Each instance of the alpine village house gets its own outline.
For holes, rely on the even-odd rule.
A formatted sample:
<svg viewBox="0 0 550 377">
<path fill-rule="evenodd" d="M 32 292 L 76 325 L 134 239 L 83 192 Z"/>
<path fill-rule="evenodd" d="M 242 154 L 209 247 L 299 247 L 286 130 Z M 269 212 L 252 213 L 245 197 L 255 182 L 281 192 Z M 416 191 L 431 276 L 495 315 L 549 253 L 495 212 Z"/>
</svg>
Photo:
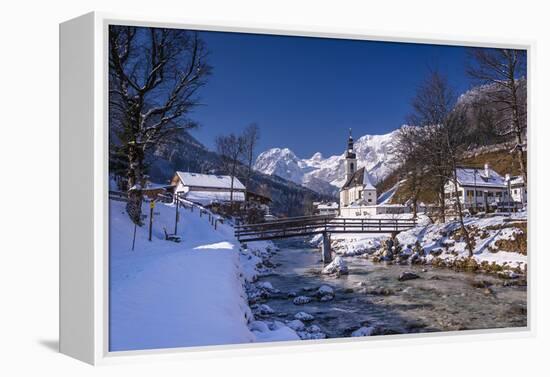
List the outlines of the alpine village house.
<svg viewBox="0 0 550 377">
<path fill-rule="evenodd" d="M 201 174 L 197 173 L 176 171 L 171 181 L 175 194 L 185 198 L 190 201 L 204 205 L 209 205 L 215 202 L 226 202 L 230 200 L 231 194 L 231 177 L 226 175 Z M 233 177 L 233 202 L 244 202 L 246 191 L 245 187 L 238 178 Z"/>
</svg>

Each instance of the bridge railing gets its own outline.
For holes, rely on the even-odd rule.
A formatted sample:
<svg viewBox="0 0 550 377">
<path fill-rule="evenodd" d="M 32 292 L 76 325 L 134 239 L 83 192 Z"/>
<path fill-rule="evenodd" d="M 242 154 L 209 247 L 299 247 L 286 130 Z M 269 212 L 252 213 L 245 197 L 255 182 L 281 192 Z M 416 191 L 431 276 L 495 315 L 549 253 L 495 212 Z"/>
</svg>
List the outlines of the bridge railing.
<svg viewBox="0 0 550 377">
<path fill-rule="evenodd" d="M 235 229 L 235 236 L 240 240 L 259 239 L 282 238 L 303 235 L 308 235 L 326 232 L 335 233 L 384 233 L 397 232 L 409 229 L 417 225 L 415 219 L 379 219 L 357 218 L 344 218 L 327 216 L 323 217 L 315 217 L 309 217 L 295 218 L 266 223 L 238 225 Z"/>
</svg>

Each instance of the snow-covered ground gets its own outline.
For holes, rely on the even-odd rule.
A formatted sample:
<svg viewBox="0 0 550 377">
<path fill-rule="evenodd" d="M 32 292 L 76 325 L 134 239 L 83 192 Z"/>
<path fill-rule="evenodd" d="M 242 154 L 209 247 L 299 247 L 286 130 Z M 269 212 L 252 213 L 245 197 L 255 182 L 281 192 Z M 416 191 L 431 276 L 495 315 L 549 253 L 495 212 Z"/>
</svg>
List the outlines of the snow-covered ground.
<svg viewBox="0 0 550 377">
<path fill-rule="evenodd" d="M 497 271 L 505 270 L 523 273 L 527 267 L 528 258 L 526 254 L 526 212 L 509 215 L 496 215 L 482 218 L 478 217 L 465 217 L 465 224 L 473 241 L 473 258 L 482 270 Z M 419 263 L 434 264 L 442 266 L 456 267 L 467 259 L 468 255 L 465 239 L 461 235 L 458 221 L 450 221 L 443 224 L 432 224 L 425 218 L 420 218 L 418 227 L 399 233 L 397 239 L 402 254 L 406 257 L 411 256 L 408 262 L 415 261 Z M 364 254 L 370 254 L 382 256 L 381 252 L 384 241 L 388 239 L 390 235 L 366 234 L 333 234 L 331 238 L 333 249 L 337 254 L 348 256 Z M 312 242 L 316 243 L 319 239 L 314 238 Z"/>
<path fill-rule="evenodd" d="M 110 317 L 110 351 L 245 343 L 263 341 L 299 339 L 294 331 L 281 323 L 264 328 L 256 322 L 249 306 L 245 287 L 256 279 L 257 275 L 269 270 L 263 262 L 273 246 L 270 242 L 256 242 L 246 250 L 241 249 L 239 243 L 234 237 L 232 227 L 226 224 L 218 224 L 216 231 L 209 222 L 207 215 L 200 216 L 198 210 L 180 209 L 180 221 L 178 225 L 178 234 L 182 239 L 180 243 L 165 241 L 164 228 L 170 233 L 174 231 L 175 208 L 168 204 L 157 204 L 155 210 L 152 242 L 148 241 L 148 218 L 145 226 L 137 228 L 135 250 L 131 250 L 134 227 L 125 212 L 125 202 L 110 201 Z M 148 202 L 143 207 L 143 213 L 149 213 Z"/>
</svg>

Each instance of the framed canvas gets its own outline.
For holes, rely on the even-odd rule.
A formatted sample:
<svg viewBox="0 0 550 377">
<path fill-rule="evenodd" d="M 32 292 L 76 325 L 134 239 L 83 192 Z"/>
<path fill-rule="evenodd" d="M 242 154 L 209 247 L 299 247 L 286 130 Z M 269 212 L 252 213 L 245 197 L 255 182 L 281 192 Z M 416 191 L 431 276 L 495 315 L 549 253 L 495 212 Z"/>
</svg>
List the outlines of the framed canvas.
<svg viewBox="0 0 550 377">
<path fill-rule="evenodd" d="M 402 35 L 366 35 L 364 31 L 266 28 L 227 24 L 211 25 L 90 13 L 60 25 L 60 351 L 91 364 L 166 357 L 269 352 L 273 348 L 290 351 L 315 347 L 376 347 L 382 344 L 529 335 L 532 331 L 531 286 L 528 195 L 530 119 L 529 107 L 531 42 L 435 39 Z"/>
</svg>

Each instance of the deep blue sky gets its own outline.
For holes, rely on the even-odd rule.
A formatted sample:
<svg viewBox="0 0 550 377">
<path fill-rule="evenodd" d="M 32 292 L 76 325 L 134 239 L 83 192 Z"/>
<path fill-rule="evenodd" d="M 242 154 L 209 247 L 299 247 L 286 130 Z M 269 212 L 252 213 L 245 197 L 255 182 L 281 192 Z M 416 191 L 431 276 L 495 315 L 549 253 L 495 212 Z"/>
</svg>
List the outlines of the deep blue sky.
<svg viewBox="0 0 550 377">
<path fill-rule="evenodd" d="M 386 133 L 401 126 L 411 110 L 410 103 L 418 86 L 432 68 L 446 74 L 458 93 L 468 90 L 469 82 L 465 74 L 466 52 L 464 48 L 445 46 L 296 37 L 273 36 L 253 34 L 210 32 L 200 32 L 210 51 L 209 61 L 213 68 L 213 73 L 207 84 L 200 92 L 201 101 L 204 105 L 194 111 L 193 118 L 201 123 L 201 129 L 192 133 L 209 148 L 214 148 L 214 140 L 217 135 L 234 131 L 238 132 L 249 123 L 257 122 L 262 130 L 258 153 L 272 147 L 289 147 L 300 157 L 309 157 L 318 150 L 325 156 L 342 153 L 345 147 L 348 128 L 352 127 L 354 136 Z"/>
</svg>

